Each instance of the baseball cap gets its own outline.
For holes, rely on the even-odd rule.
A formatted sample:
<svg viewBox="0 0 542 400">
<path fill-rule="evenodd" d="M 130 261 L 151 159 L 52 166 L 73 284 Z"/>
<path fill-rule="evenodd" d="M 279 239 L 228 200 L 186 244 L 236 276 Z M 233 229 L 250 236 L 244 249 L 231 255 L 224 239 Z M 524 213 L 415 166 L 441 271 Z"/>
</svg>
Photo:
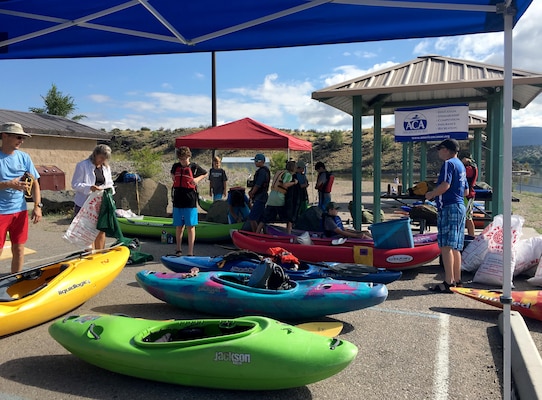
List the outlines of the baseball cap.
<svg viewBox="0 0 542 400">
<path fill-rule="evenodd" d="M 459 159 L 468 158 L 468 159 L 472 159 L 472 156 L 470 152 L 468 151 L 461 151 L 458 156 Z"/>
<path fill-rule="evenodd" d="M 460 147 L 458 142 L 454 139 L 447 139 L 435 146 L 437 149 L 446 148 L 456 153 L 459 151 Z"/>
<path fill-rule="evenodd" d="M 28 137 L 32 136 L 24 131 L 21 125 L 21 124 L 14 122 L 6 122 L 0 126 L 0 133 L 15 134 L 24 136 Z"/>
<path fill-rule="evenodd" d="M 304 168 L 306 167 L 306 163 L 304 161 L 300 160 L 299 160 L 296 165 L 299 168 Z"/>
<path fill-rule="evenodd" d="M 253 159 L 251 160 L 256 161 L 265 161 L 266 159 L 265 155 L 261 153 L 257 153 Z"/>
<path fill-rule="evenodd" d="M 326 209 L 326 210 L 339 209 L 341 208 L 335 204 L 337 203 L 333 202 L 331 202 L 327 204 Z"/>
</svg>

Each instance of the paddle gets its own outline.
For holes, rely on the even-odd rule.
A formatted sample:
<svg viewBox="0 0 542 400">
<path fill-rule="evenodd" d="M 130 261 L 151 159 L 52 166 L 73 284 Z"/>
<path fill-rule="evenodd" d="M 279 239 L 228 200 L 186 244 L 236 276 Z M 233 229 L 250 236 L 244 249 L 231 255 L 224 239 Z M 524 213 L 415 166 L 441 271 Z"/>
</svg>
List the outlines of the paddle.
<svg viewBox="0 0 542 400">
<path fill-rule="evenodd" d="M 340 334 L 343 328 L 343 323 L 339 322 L 309 322 L 311 323 L 306 323 L 295 325 L 296 327 L 319 335 L 331 338 L 335 337 Z"/>
<path fill-rule="evenodd" d="M 30 272 L 38 270 L 60 263 L 64 261 L 68 261 L 73 259 L 80 258 L 90 255 L 95 254 L 102 252 L 108 251 L 119 246 L 117 245 L 111 247 L 106 249 L 86 251 L 84 250 L 77 252 L 72 253 L 65 257 L 55 261 L 37 266 L 31 268 L 25 269 L 19 272 L 14 273 L 0 277 L 0 281 L 10 278 L 15 277 L 26 274 Z"/>
</svg>

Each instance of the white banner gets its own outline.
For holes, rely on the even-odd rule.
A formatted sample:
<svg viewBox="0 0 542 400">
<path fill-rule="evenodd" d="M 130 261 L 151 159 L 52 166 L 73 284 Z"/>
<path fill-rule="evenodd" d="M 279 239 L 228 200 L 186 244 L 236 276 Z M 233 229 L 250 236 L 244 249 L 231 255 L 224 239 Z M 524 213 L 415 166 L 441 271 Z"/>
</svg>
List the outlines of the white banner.
<svg viewBox="0 0 542 400">
<path fill-rule="evenodd" d="M 468 113 L 469 109 L 468 104 L 439 106 L 396 109 L 395 114 L 395 141 L 400 142 L 423 141 L 437 141 L 452 138 L 459 140 L 463 140 L 468 138 Z"/>
</svg>

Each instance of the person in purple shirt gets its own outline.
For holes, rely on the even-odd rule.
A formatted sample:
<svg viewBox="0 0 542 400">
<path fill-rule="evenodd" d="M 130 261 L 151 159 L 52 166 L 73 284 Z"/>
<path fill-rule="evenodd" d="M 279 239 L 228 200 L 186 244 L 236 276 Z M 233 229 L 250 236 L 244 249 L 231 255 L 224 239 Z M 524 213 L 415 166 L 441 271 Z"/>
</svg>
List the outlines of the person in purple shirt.
<svg viewBox="0 0 542 400">
<path fill-rule="evenodd" d="M 432 292 L 451 293 L 450 286 L 461 286 L 461 252 L 463 248 L 466 212 L 464 198 L 468 189 L 465 166 L 457 156 L 460 148 L 459 143 L 454 139 L 446 139 L 436 146 L 439 157 L 444 162 L 441 168 L 436 188 L 426 193 L 425 198 L 429 200 L 434 199 L 438 209 L 437 225 L 438 229 L 438 242 L 445 271 L 445 281 L 431 288 Z"/>
</svg>

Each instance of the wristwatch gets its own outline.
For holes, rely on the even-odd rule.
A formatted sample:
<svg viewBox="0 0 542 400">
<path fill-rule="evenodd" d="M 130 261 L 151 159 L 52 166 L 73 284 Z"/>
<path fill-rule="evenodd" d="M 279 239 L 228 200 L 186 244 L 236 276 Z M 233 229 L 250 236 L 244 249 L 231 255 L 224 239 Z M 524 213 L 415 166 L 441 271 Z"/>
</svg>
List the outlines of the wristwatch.
<svg viewBox="0 0 542 400">
<path fill-rule="evenodd" d="M 43 208 L 43 203 L 39 202 L 41 203 L 37 203 L 36 206 L 40 208 Z"/>
</svg>

